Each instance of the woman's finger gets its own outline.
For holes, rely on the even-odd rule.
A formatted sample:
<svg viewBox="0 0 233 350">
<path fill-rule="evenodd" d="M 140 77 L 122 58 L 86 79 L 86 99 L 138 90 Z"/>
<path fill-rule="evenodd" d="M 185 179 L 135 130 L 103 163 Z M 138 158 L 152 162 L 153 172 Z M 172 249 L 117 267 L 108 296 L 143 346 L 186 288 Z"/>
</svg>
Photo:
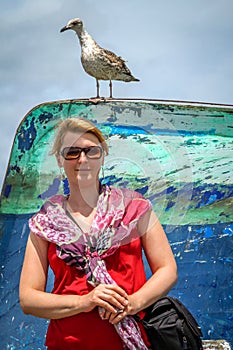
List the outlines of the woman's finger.
<svg viewBox="0 0 233 350">
<path fill-rule="evenodd" d="M 106 301 L 109 305 L 110 303 L 110 309 L 108 306 L 107 309 L 108 311 L 117 313 L 116 312 L 119 310 L 123 310 L 126 306 L 128 304 L 127 295 L 125 292 L 120 294 L 118 293 L 119 289 L 118 288 L 114 288 L 114 286 L 110 287 L 108 286 L 110 285 L 100 285 L 93 290 L 94 296 L 94 300 L 96 299 L 97 305 L 98 303 L 98 299 L 102 300 L 102 305 L 98 305 L 106 308 Z M 126 295 L 123 298 L 122 294 Z M 114 311 L 113 311 L 112 307 L 114 307 Z M 120 289 L 123 291 L 121 288 Z"/>
<path fill-rule="evenodd" d="M 112 313 L 111 315 L 110 313 L 109 322 L 114 325 L 115 324 L 116 324 L 122 320 L 123 318 L 127 316 L 127 312 L 124 310 L 121 311 L 120 309 L 120 312 L 119 312 L 115 314 Z"/>
</svg>

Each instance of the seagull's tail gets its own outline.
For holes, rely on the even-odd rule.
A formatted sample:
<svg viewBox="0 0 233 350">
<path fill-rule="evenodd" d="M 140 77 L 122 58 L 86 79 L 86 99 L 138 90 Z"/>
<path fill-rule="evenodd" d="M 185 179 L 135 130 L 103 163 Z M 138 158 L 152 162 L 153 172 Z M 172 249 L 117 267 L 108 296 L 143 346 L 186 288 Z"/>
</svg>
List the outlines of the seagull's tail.
<svg viewBox="0 0 233 350">
<path fill-rule="evenodd" d="M 120 79 L 118 80 L 122 80 L 126 82 L 132 82 L 133 81 L 137 82 L 141 81 L 137 78 L 136 78 L 130 74 L 131 75 L 128 74 L 124 76 L 124 79 Z"/>
</svg>

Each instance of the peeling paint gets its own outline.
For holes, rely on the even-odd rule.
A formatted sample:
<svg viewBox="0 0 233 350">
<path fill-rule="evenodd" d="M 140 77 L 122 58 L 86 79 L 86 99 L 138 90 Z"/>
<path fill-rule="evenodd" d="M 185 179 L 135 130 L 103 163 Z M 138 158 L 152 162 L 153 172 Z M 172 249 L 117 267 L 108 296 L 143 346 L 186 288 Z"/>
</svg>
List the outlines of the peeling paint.
<svg viewBox="0 0 233 350">
<path fill-rule="evenodd" d="M 27 220 L 42 204 L 45 199 L 57 193 L 68 192 L 68 183 L 59 181 L 59 171 L 54 157 L 49 156 L 54 134 L 54 127 L 59 120 L 78 115 L 89 119 L 98 125 L 106 136 L 110 151 L 110 156 L 106 157 L 104 182 L 121 187 L 126 186 L 137 190 L 150 200 L 168 236 L 179 268 L 179 281 L 171 293 L 186 304 L 199 321 L 206 339 L 233 339 L 233 245 L 232 241 L 233 229 L 233 107 L 210 105 L 174 104 L 139 101 L 109 101 L 96 104 L 81 100 L 48 103 L 37 106 L 28 113 L 19 127 L 15 137 L 8 168 L 1 195 L 0 218 L 0 239 L 1 289 L 0 324 L 4 325 L 5 335 L 0 341 L 1 348 L 16 349 L 43 349 L 43 339 L 47 325 L 46 321 L 22 315 L 18 301 L 18 284 L 25 246 L 28 234 Z M 49 274 L 48 289 L 52 284 L 52 278 Z M 148 267 L 145 262 L 146 271 L 149 277 Z"/>
</svg>

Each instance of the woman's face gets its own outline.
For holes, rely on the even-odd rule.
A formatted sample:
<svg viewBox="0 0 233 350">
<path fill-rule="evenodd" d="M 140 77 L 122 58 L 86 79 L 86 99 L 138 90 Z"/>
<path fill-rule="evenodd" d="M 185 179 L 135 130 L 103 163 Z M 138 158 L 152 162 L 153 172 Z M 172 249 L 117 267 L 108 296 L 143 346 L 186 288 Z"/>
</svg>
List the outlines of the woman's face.
<svg viewBox="0 0 233 350">
<path fill-rule="evenodd" d="M 82 151 L 78 159 L 67 160 L 60 154 L 57 158 L 59 167 L 63 167 L 68 179 L 70 187 L 72 184 L 82 186 L 93 184 L 100 180 L 98 180 L 99 171 L 104 160 L 104 154 L 98 159 L 94 158 L 90 158 Z M 96 136 L 90 133 L 83 133 L 67 132 L 64 137 L 63 143 L 60 151 L 62 152 L 64 148 L 69 147 L 77 147 L 84 148 L 96 146 L 101 146 L 100 142 Z"/>
</svg>

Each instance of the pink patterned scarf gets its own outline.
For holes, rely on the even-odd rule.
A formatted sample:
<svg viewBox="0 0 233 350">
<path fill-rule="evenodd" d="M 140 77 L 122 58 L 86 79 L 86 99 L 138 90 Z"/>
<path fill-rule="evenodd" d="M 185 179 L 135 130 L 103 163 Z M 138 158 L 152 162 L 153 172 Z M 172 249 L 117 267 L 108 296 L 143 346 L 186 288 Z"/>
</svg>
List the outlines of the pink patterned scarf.
<svg viewBox="0 0 233 350">
<path fill-rule="evenodd" d="M 139 193 L 126 189 L 119 189 L 102 185 L 101 191 L 97 205 L 97 209 L 90 232 L 86 233 L 68 216 L 64 208 L 66 198 L 62 195 L 54 196 L 43 205 L 40 211 L 29 220 L 29 226 L 32 232 L 44 239 L 57 245 L 57 256 L 62 259 L 69 265 L 76 266 L 76 268 L 84 271 L 87 277 L 88 282 L 94 286 L 102 283 L 109 284 L 117 284 L 108 273 L 104 260 L 104 258 L 114 253 L 119 246 L 127 243 L 139 237 L 136 226 L 140 217 L 148 211 L 151 207 L 151 203 L 143 198 Z M 116 330 L 121 338 L 125 349 L 134 350 L 148 350 L 142 338 L 137 324 L 132 316 L 128 316 L 115 325 Z"/>
</svg>

